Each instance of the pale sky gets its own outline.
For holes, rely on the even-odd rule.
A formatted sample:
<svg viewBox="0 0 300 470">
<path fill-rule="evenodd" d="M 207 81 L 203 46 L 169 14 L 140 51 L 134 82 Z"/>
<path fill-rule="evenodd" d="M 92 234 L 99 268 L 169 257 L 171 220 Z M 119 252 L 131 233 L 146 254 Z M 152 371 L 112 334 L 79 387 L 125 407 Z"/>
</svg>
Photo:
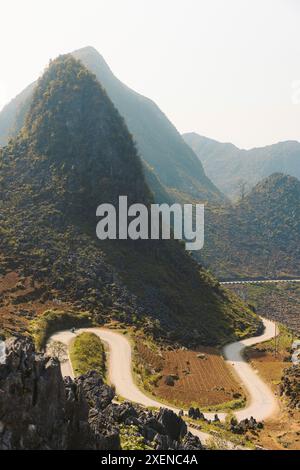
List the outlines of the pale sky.
<svg viewBox="0 0 300 470">
<path fill-rule="evenodd" d="M 87 45 L 94 46 L 103 56 L 117 77 L 137 91 L 154 100 L 181 132 L 194 131 L 206 136 L 247 148 L 265 145 L 284 140 L 300 140 L 300 0 L 25 0 L 2 0 L 0 6 L 0 108 L 40 74 L 51 58 Z"/>
</svg>

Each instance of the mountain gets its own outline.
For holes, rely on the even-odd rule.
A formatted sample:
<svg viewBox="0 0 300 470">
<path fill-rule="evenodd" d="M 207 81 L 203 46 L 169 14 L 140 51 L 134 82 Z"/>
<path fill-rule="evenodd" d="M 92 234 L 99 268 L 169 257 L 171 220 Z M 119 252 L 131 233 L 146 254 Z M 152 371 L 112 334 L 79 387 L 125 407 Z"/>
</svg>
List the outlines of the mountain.
<svg viewBox="0 0 300 470">
<path fill-rule="evenodd" d="M 38 284 L 44 302 L 56 296 L 59 300 L 91 314 L 98 323 L 110 320 L 116 320 L 142 328 L 152 335 L 172 342 L 177 341 L 190 346 L 198 343 L 217 344 L 255 332 L 260 325 L 258 318 L 233 296 L 222 289 L 217 282 L 188 255 L 182 244 L 174 240 L 115 240 L 99 241 L 96 237 L 96 207 L 103 202 L 116 204 L 119 195 L 128 195 L 129 204 L 139 202 L 148 205 L 153 201 L 144 177 L 142 165 L 133 141 L 124 121 L 95 77 L 78 61 L 68 54 L 55 59 L 38 82 L 21 132 L 0 151 L 0 212 L 1 216 L 0 237 L 0 272 L 5 276 L 9 270 L 18 270 L 24 278 L 30 278 L 31 285 Z"/>
<path fill-rule="evenodd" d="M 25 115 L 29 108 L 30 103 L 35 87 L 35 83 L 33 83 L 28 86 L 2 109 L 0 113 L 0 146 L 6 145 L 11 137 L 16 135 L 24 124 Z"/>
<path fill-rule="evenodd" d="M 125 120 L 126 124 L 136 143 L 140 155 L 145 164 L 145 172 L 147 180 L 154 194 L 158 196 L 158 202 L 162 201 L 162 193 L 164 199 L 176 200 L 182 194 L 197 200 L 220 202 L 225 198 L 205 174 L 202 165 L 195 154 L 186 143 L 173 125 L 154 102 L 132 90 L 116 78 L 101 55 L 93 47 L 87 47 L 74 52 L 73 56 L 84 64 L 94 74 L 105 89 L 109 97 Z M 32 94 L 34 87 L 34 83 L 4 108 L 0 115 L 0 143 L 7 143 L 8 135 L 15 135 L 22 125 L 22 118 L 24 117 L 23 104 L 28 103 L 28 95 Z"/>
<path fill-rule="evenodd" d="M 197 155 L 204 167 L 206 173 L 216 186 L 228 196 L 232 199 L 237 199 L 244 190 L 249 191 L 261 180 L 269 176 L 274 173 L 283 173 L 300 178 L 300 143 L 296 141 L 286 141 L 260 148 L 254 148 L 250 150 L 246 150 L 240 149 L 230 143 L 221 143 L 194 133 L 188 133 L 183 135 L 184 140 L 187 142 Z"/>
<path fill-rule="evenodd" d="M 297 178 L 278 173 L 276 173 L 263 180 L 254 187 L 251 192 L 236 204 L 219 210 L 208 210 L 206 216 L 206 245 L 200 254 L 203 262 L 218 276 L 224 278 L 249 278 L 262 277 L 269 278 L 300 277 L 300 182 Z"/>
<path fill-rule="evenodd" d="M 101 55 L 93 47 L 88 47 L 73 52 L 73 56 L 78 59 L 91 71 L 96 75 L 120 113 L 125 119 L 126 123 L 136 142 L 141 157 L 148 163 L 165 187 L 187 194 L 195 199 L 219 201 L 223 198 L 219 191 L 206 176 L 203 169 L 196 156 L 186 144 L 174 126 L 154 102 L 130 89 L 116 78 Z"/>
</svg>

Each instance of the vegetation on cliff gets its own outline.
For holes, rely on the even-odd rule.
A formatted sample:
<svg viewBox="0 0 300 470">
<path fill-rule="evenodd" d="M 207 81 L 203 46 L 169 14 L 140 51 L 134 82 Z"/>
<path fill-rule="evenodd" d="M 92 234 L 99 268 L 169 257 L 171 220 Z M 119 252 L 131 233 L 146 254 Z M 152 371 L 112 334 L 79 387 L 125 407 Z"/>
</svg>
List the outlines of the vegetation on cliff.
<svg viewBox="0 0 300 470">
<path fill-rule="evenodd" d="M 179 341 L 189 345 L 203 343 L 216 344 L 255 333 L 260 323 L 256 316 L 232 295 L 223 290 L 214 279 L 191 258 L 178 241 L 98 241 L 95 234 L 97 206 L 104 202 L 116 203 L 120 195 L 127 195 L 129 204 L 136 202 L 149 204 L 153 199 L 145 181 L 142 165 L 131 137 L 122 119 L 95 77 L 79 62 L 70 56 L 62 56 L 52 62 L 37 85 L 25 125 L 18 136 L 0 151 L 0 193 L 1 227 L 0 250 L 6 257 L 6 270 L 12 264 L 19 267 L 25 276 L 31 276 L 33 281 L 42 283 L 49 298 L 53 297 L 53 290 L 60 293 L 60 301 L 72 301 L 80 311 L 89 311 L 94 321 L 101 323 L 110 318 L 144 327 L 150 334 L 172 341 Z"/>
</svg>

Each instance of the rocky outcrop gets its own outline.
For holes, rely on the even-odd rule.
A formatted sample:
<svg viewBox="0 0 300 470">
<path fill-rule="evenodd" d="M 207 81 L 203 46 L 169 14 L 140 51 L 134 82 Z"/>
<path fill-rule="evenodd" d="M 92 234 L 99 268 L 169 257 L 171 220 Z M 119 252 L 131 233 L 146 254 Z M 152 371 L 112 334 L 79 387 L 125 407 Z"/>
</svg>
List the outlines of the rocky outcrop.
<svg viewBox="0 0 300 470">
<path fill-rule="evenodd" d="M 158 416 L 158 421 L 164 428 L 169 436 L 174 440 L 179 440 L 186 435 L 187 431 L 187 427 L 185 422 L 178 416 L 175 413 L 168 409 L 161 409 Z"/>
<path fill-rule="evenodd" d="M 283 376 L 281 380 L 280 389 L 280 394 L 286 396 L 288 403 L 291 408 L 300 409 L 300 365 L 293 365 L 293 366 L 284 370 Z"/>
<path fill-rule="evenodd" d="M 112 404 L 106 409 L 106 413 L 110 418 L 114 422 L 128 426 L 135 426 L 147 445 L 157 450 L 188 450 L 193 448 L 195 450 L 201 450 L 202 446 L 199 438 L 186 431 L 188 430 L 185 422 L 171 410 L 163 408 L 158 412 L 145 409 L 137 405 L 133 405 L 129 402 L 125 402 L 120 405 Z"/>
<path fill-rule="evenodd" d="M 5 363 L 0 365 L 0 449 L 77 449 L 116 450 L 121 448 L 120 433 L 120 426 L 135 426 L 146 444 L 155 449 L 202 449 L 201 443 L 198 438 L 188 433 L 185 422 L 170 410 L 162 409 L 157 413 L 126 402 L 119 405 L 112 402 L 114 395 L 113 389 L 104 383 L 102 378 L 94 371 L 73 380 L 69 378 L 62 379 L 59 362 L 55 359 L 42 354 L 36 353 L 32 341 L 27 338 L 12 338 L 6 341 L 6 350 Z"/>
<path fill-rule="evenodd" d="M 101 378 L 92 374 L 85 377 L 81 377 L 73 382 L 70 378 L 64 382 L 61 374 L 59 362 L 55 359 L 35 352 L 33 344 L 30 340 L 11 338 L 6 343 L 6 363 L 0 365 L 0 449 L 59 449 L 76 448 L 101 449 L 109 448 L 114 449 L 120 448 L 118 429 L 105 422 L 99 412 L 113 399 L 112 389 L 104 384 Z"/>
<path fill-rule="evenodd" d="M 204 415 L 200 410 L 199 408 L 190 407 L 188 411 L 188 416 L 193 419 L 196 420 L 205 420 L 205 416 Z"/>
<path fill-rule="evenodd" d="M 65 399 L 65 394 L 59 364 L 56 360 L 35 353 L 33 344 L 25 339 L 9 339 L 6 344 L 6 363 L 0 365 L 0 416 L 1 422 L 0 449 L 55 448 L 65 448 L 65 423 L 63 406 Z"/>
<path fill-rule="evenodd" d="M 103 383 L 102 379 L 95 371 L 88 374 L 77 378 L 74 381 L 68 377 L 64 382 L 66 396 L 65 411 L 65 417 L 68 424 L 66 448 L 71 449 L 82 449 L 111 450 L 120 449 L 119 429 L 111 419 L 103 412 L 111 402 L 114 396 L 112 388 Z"/>
<path fill-rule="evenodd" d="M 250 419 L 245 418 L 247 419 L 242 420 L 239 422 L 235 419 L 237 418 L 232 418 L 230 424 L 230 431 L 236 434 L 244 434 L 248 432 L 249 431 L 257 431 L 263 428 L 263 423 L 261 422 L 257 422 L 256 419 L 251 416 Z"/>
</svg>

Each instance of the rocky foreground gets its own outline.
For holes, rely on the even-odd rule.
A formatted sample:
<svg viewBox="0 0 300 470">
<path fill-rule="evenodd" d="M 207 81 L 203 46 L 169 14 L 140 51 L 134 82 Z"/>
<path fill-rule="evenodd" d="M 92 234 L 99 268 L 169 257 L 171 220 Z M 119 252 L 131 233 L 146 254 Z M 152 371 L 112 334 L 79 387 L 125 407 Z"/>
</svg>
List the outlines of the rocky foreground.
<svg viewBox="0 0 300 470">
<path fill-rule="evenodd" d="M 114 397 L 114 390 L 103 382 L 102 378 L 95 371 L 74 380 L 62 377 L 58 360 L 36 352 L 32 341 L 27 338 L 10 338 L 6 343 L 6 364 L 0 364 L 0 450 L 27 449 L 75 449 L 116 450 L 121 449 L 120 427 L 133 425 L 137 436 L 143 439 L 145 445 L 157 450 L 180 449 L 202 450 L 202 446 L 200 440 L 187 431 L 187 427 L 184 421 L 170 410 L 162 409 L 158 412 L 149 411 L 127 402 L 120 404 L 111 403 Z"/>
</svg>

